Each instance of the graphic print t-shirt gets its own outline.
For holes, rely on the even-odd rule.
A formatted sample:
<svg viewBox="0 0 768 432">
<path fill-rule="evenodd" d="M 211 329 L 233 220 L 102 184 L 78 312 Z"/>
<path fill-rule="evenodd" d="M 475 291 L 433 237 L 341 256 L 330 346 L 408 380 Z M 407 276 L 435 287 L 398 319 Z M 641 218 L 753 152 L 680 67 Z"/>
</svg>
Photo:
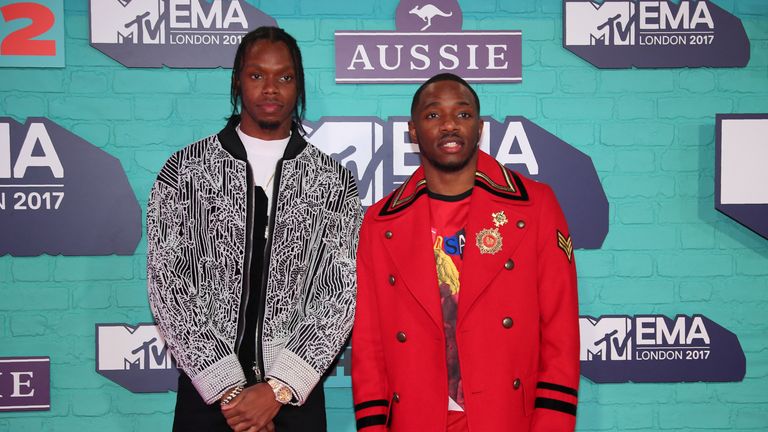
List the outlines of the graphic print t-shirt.
<svg viewBox="0 0 768 432">
<path fill-rule="evenodd" d="M 454 196 L 447 196 L 429 193 L 433 248 L 436 266 L 442 311 L 446 344 L 446 359 L 448 374 L 447 378 L 449 395 L 448 410 L 463 411 L 464 399 L 461 383 L 461 375 L 456 340 L 456 321 L 460 288 L 459 277 L 462 265 L 465 240 L 465 228 L 467 221 L 471 193 L 471 189 L 465 193 Z"/>
</svg>

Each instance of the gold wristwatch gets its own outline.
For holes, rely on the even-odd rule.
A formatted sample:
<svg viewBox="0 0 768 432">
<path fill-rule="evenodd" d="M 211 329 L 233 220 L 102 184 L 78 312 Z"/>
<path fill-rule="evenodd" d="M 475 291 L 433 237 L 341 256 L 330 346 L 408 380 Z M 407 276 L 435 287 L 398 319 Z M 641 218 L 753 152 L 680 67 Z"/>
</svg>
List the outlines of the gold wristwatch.
<svg viewBox="0 0 768 432">
<path fill-rule="evenodd" d="M 289 387 L 282 383 L 276 380 L 272 379 L 268 379 L 267 382 L 272 389 L 276 400 L 282 404 L 286 404 L 293 399 L 293 394 Z"/>
</svg>

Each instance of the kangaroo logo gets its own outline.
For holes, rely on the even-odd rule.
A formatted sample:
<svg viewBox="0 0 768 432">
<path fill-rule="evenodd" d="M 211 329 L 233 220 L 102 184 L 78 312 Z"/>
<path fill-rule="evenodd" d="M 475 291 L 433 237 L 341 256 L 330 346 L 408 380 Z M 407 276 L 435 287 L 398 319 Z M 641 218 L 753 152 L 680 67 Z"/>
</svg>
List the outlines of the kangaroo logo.
<svg viewBox="0 0 768 432">
<path fill-rule="evenodd" d="M 446 17 L 450 17 L 454 14 L 452 11 L 448 13 L 442 11 L 436 6 L 432 4 L 427 4 L 422 7 L 414 6 L 409 12 L 409 14 L 413 14 L 417 16 L 423 20 L 427 24 L 419 30 L 424 31 L 432 25 L 432 19 L 436 16 Z"/>
</svg>

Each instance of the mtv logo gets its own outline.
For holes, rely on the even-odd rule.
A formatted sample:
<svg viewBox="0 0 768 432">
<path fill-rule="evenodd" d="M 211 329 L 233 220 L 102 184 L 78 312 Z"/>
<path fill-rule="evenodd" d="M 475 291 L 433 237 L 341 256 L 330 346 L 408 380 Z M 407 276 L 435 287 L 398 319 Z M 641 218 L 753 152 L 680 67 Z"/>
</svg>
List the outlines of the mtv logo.
<svg viewBox="0 0 768 432">
<path fill-rule="evenodd" d="M 176 382 L 178 375 L 175 362 L 156 326 L 152 324 L 141 324 L 134 326 L 123 324 L 96 324 L 97 349 L 96 360 L 96 369 L 98 373 L 134 392 L 160 392 L 176 389 Z"/>
<path fill-rule="evenodd" d="M 579 323 L 581 344 L 580 351 L 580 361 L 600 360 L 604 361 L 619 360 L 631 360 L 631 341 L 633 334 L 632 322 L 631 318 L 624 316 L 609 316 L 596 319 L 592 317 L 579 317 Z"/>
<path fill-rule="evenodd" d="M 98 368 L 102 370 L 134 370 L 175 368 L 172 357 L 165 344 L 164 340 L 157 330 L 157 326 L 144 324 L 133 327 L 129 325 L 119 324 L 106 324 L 97 326 Z"/>
<path fill-rule="evenodd" d="M 370 118 L 370 121 L 360 121 L 365 119 L 356 117 L 354 121 L 340 119 L 324 118 L 316 123 L 308 123 L 304 125 L 308 133 L 308 141 L 349 169 L 357 177 L 360 196 L 364 206 L 370 206 L 389 192 L 384 190 L 384 155 L 382 149 L 384 140 L 383 135 L 383 127 L 377 118 Z"/>
<path fill-rule="evenodd" d="M 589 0 L 565 0 L 565 23 L 564 32 L 566 46 L 587 45 L 633 45 L 635 38 L 635 23 L 636 3 L 632 1 L 613 1 L 607 0 L 601 3 L 594 2 Z"/>
<path fill-rule="evenodd" d="M 91 20 L 91 43 L 107 43 L 158 44 L 165 43 L 165 29 L 163 25 L 167 17 L 165 0 L 90 0 L 91 15 L 100 18 Z"/>
</svg>

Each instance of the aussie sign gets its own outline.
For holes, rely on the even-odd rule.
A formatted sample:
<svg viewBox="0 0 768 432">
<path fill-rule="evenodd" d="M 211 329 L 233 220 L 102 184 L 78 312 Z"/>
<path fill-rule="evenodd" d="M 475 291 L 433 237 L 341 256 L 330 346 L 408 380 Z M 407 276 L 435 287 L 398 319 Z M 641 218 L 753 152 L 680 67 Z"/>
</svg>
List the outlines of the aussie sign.
<svg viewBox="0 0 768 432">
<path fill-rule="evenodd" d="M 480 147 L 506 166 L 525 175 L 547 183 L 552 187 L 566 216 L 575 247 L 593 249 L 600 248 L 608 232 L 608 202 L 591 158 L 524 117 L 512 116 L 500 122 L 488 117 L 483 117 L 484 125 Z M 419 165 L 418 146 L 410 142 L 407 131 L 409 117 L 391 117 L 386 121 L 373 117 L 325 117 L 316 122 L 307 122 L 308 140 L 356 174 L 363 205 L 369 206 L 385 196 L 406 179 Z"/>
<path fill-rule="evenodd" d="M 162 337 L 154 324 L 140 324 L 133 326 L 126 324 L 96 324 L 96 372 L 127 389 L 135 393 L 176 391 L 179 372 L 175 362 Z"/>
<path fill-rule="evenodd" d="M 580 317 L 581 350 L 580 355 L 582 375 L 597 383 L 650 382 L 716 382 L 739 381 L 744 378 L 746 365 L 745 356 L 736 335 L 702 315 L 685 316 L 680 314 L 673 319 L 660 315 L 645 315 L 627 316 L 622 316 Z"/>
<path fill-rule="evenodd" d="M 717 114 L 716 121 L 715 208 L 768 240 L 768 170 L 764 167 L 768 157 L 768 114 Z"/>
<path fill-rule="evenodd" d="M 750 57 L 750 44 L 743 26 L 740 20 L 710 1 L 704 0 L 682 0 L 675 2 L 667 0 L 563 0 L 563 43 L 565 48 L 599 68 L 632 68 L 733 67 L 746 67 Z"/>
<path fill-rule="evenodd" d="M 231 67 L 236 50 L 244 34 L 251 30 L 263 25 L 276 26 L 275 20 L 242 0 L 90 0 L 90 45 L 128 67 L 155 67 L 204 68 Z"/>
<path fill-rule="evenodd" d="M 50 409 L 50 357 L 0 357 L 0 413 L 12 411 L 37 411 Z"/>
<path fill-rule="evenodd" d="M 4 232 L 0 240 L 0 256 L 7 254 L 15 256 L 58 255 L 132 255 L 141 237 L 141 210 L 119 160 L 46 118 L 29 118 L 24 125 L 8 117 L 0 117 L 0 224 Z"/>
<path fill-rule="evenodd" d="M 459 75 L 470 82 L 511 83 L 522 81 L 522 37 L 520 31 L 462 31 L 462 13 L 457 0 L 401 0 L 396 10 L 396 31 L 335 31 L 336 83 L 406 83 L 421 82 L 438 73 L 449 72 Z"/>
<path fill-rule="evenodd" d="M 63 0 L 0 0 L 0 67 L 65 67 L 64 44 L 64 15 Z"/>
</svg>

